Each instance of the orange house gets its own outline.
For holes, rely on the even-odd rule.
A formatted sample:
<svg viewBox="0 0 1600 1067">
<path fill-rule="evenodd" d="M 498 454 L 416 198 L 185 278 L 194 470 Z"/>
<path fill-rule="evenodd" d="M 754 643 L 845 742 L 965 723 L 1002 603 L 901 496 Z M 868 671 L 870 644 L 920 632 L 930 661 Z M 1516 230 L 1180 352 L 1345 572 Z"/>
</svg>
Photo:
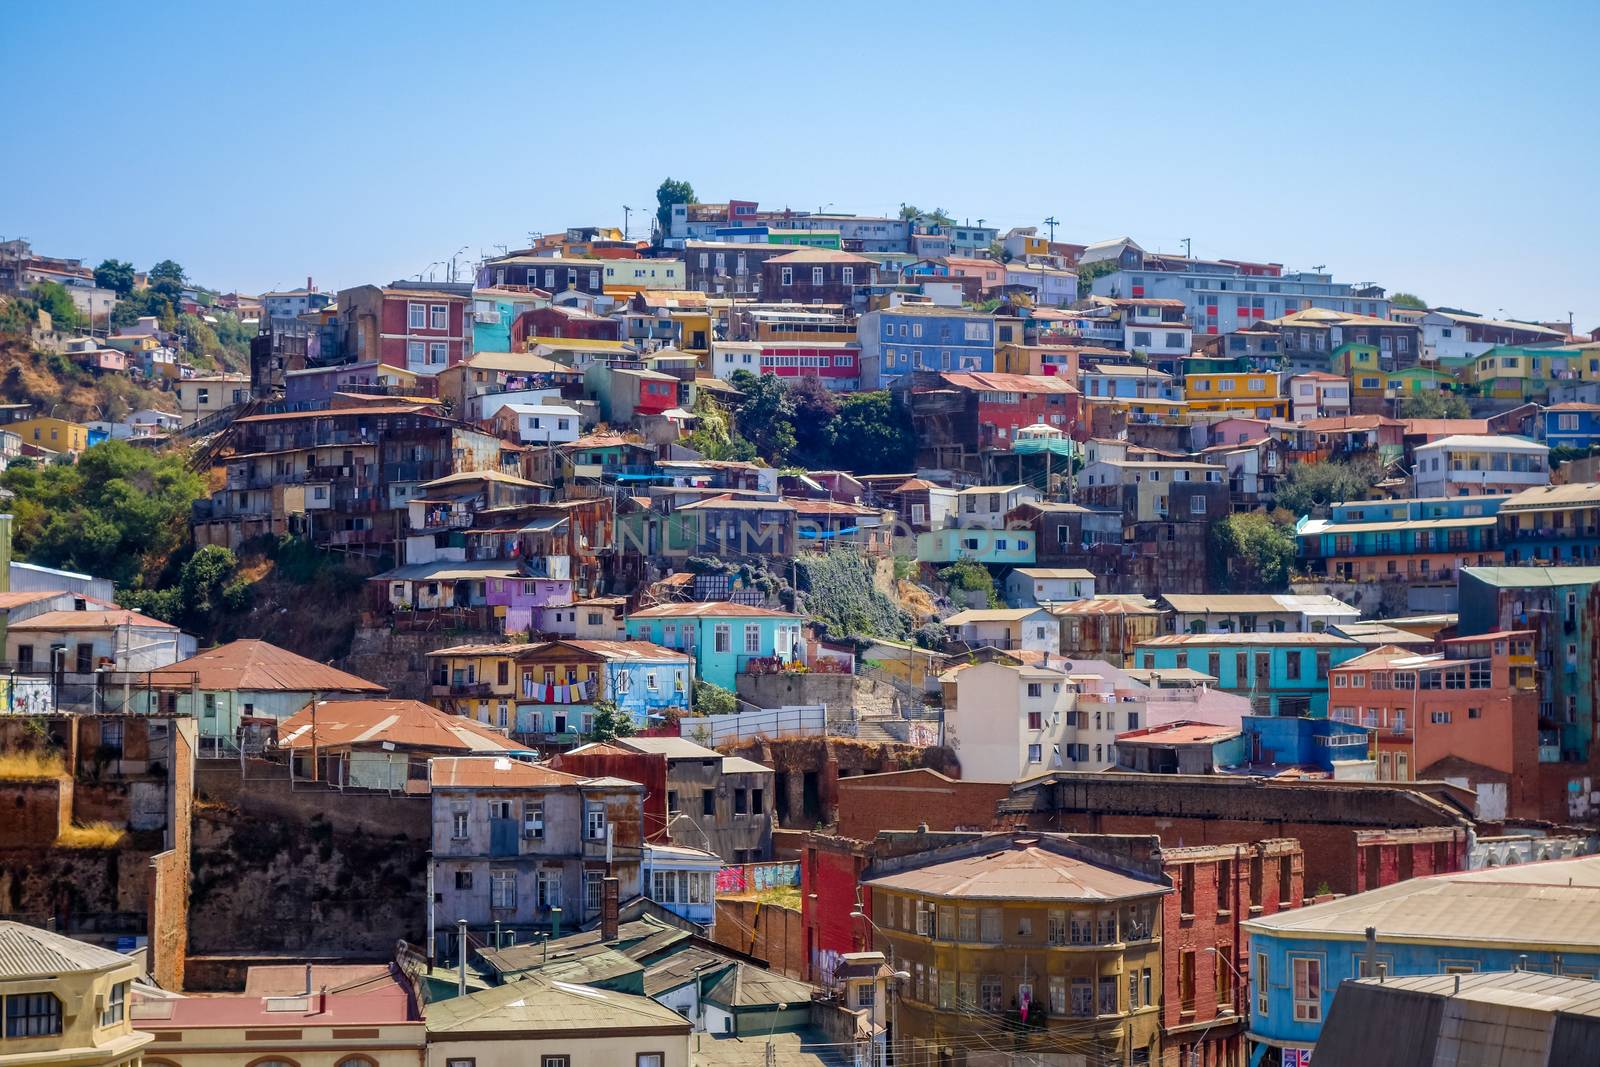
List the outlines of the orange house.
<svg viewBox="0 0 1600 1067">
<path fill-rule="evenodd" d="M 1329 717 L 1367 727 L 1372 731 L 1372 753 L 1380 780 L 1463 779 L 1477 791 L 1480 819 L 1540 818 L 1538 780 L 1541 757 L 1538 693 L 1535 680 L 1535 631 L 1508 631 L 1444 640 L 1442 653 L 1423 655 L 1392 645 L 1383 646 L 1330 670 Z"/>
</svg>

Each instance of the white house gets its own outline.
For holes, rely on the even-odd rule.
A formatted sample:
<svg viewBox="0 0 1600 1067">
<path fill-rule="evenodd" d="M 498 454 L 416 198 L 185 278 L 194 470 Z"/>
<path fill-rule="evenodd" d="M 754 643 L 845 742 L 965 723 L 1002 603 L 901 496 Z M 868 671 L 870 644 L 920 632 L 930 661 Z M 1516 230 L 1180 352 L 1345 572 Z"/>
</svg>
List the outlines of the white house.
<svg viewBox="0 0 1600 1067">
<path fill-rule="evenodd" d="M 498 428 L 512 433 L 514 439 L 525 444 L 565 444 L 577 440 L 581 433 L 582 414 L 574 408 L 552 404 L 540 405 L 517 403 L 509 403 L 501 406 L 494 416 Z"/>
<path fill-rule="evenodd" d="M 1060 654 L 1060 628 L 1054 616 L 1044 608 L 1035 606 L 1003 609 L 969 609 L 949 616 L 943 622 L 957 639 L 974 648 L 981 647 Z"/>
<path fill-rule="evenodd" d="M 1532 487 L 1550 483 L 1547 445 L 1516 436 L 1453 435 L 1415 447 L 1414 497 L 1425 498 L 1513 494 Z"/>
<path fill-rule="evenodd" d="M 1093 598 L 1095 594 L 1095 576 L 1091 571 L 1075 568 L 1024 567 L 1013 569 L 1006 579 L 1006 600 L 1014 609 Z"/>
<path fill-rule="evenodd" d="M 6 632 L 6 657 L 21 671 L 60 672 L 70 676 L 90 676 L 102 669 L 133 672 L 152 671 L 193 655 L 197 640 L 171 624 L 131 611 L 79 599 L 76 609 L 48 611 L 8 625 Z"/>
<path fill-rule="evenodd" d="M 1346 377 L 1319 371 L 1312 371 L 1291 376 L 1287 384 L 1292 420 L 1298 422 L 1314 418 L 1347 416 L 1350 412 L 1350 382 Z"/>
<path fill-rule="evenodd" d="M 1043 498 L 1040 490 L 1032 486 L 1019 484 L 1004 486 L 975 486 L 960 490 L 958 494 L 958 514 L 952 517 L 951 525 L 967 528 L 1004 529 L 1005 514 L 1021 504 L 1034 502 Z"/>
</svg>

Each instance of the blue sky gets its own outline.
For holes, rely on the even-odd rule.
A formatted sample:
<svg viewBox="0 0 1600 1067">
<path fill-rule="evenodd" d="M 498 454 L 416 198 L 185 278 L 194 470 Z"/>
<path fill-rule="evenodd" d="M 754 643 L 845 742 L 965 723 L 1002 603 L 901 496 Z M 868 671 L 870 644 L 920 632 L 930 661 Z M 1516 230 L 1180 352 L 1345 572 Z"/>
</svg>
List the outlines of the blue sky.
<svg viewBox="0 0 1600 1067">
<path fill-rule="evenodd" d="M 1177 250 L 1191 236 L 1196 255 L 1275 260 L 1487 312 L 1600 325 L 1591 251 L 1600 235 L 1600 85 L 1580 57 L 1600 27 L 1600 4 L 1480 4 L 834 4 L 394 4 L 12 4 L 0 29 L 0 69 L 38 95 L 8 114 L 4 136 L 12 165 L 0 169 L 0 236 L 28 236 L 44 254 L 131 259 L 141 268 L 170 255 L 206 285 L 252 291 L 315 279 L 324 289 L 411 275 L 465 247 L 469 258 L 565 225 L 622 222 L 622 204 L 649 209 L 663 176 L 689 178 L 703 199 L 750 198 L 770 206 L 882 213 L 907 201 L 1008 227 L 1056 216 L 1058 238 L 1085 242 L 1128 234 L 1149 249 Z"/>
</svg>

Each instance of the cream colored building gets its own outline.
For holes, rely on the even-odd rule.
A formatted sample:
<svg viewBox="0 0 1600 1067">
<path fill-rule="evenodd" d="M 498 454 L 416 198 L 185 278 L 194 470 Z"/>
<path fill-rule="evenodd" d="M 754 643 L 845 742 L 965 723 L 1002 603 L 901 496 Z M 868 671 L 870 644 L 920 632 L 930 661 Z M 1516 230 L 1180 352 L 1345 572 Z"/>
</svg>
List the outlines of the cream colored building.
<svg viewBox="0 0 1600 1067">
<path fill-rule="evenodd" d="M 521 1067 L 559 1063 L 564 1067 L 689 1067 L 692 1023 L 669 1008 L 643 997 L 532 976 L 509 984 L 428 1005 L 428 1067 Z"/>
<path fill-rule="evenodd" d="M 178 406 L 187 423 L 249 400 L 251 388 L 248 376 L 236 374 L 219 374 L 180 380 L 175 387 Z"/>
<path fill-rule="evenodd" d="M 131 985 L 142 969 L 140 960 L 41 929 L 9 921 L 0 923 L 0 1010 L 6 1022 L 0 1033 L 0 1067 L 35 1065 L 58 1067 L 135 1067 L 151 1062 L 141 1056 L 151 1036 L 133 1030 L 130 1019 Z"/>
</svg>

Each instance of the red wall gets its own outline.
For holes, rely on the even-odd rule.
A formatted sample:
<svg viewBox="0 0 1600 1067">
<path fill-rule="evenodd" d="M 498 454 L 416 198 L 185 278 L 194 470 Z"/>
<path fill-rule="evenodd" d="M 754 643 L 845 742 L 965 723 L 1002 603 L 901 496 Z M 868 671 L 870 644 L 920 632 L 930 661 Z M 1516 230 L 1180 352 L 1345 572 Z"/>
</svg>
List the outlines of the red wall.
<svg viewBox="0 0 1600 1067">
<path fill-rule="evenodd" d="M 812 982 L 822 982 L 831 969 L 832 959 L 841 953 L 866 950 L 871 947 L 870 927 L 865 920 L 850 918 L 856 907 L 860 871 L 865 867 L 865 857 L 843 841 L 837 846 L 819 847 L 815 843 L 806 845 L 801 858 L 802 894 L 801 916 L 807 972 L 805 979 Z M 862 910 L 870 917 L 872 910 L 869 891 L 860 890 L 863 903 Z"/>
<path fill-rule="evenodd" d="M 464 330 L 467 302 L 456 298 L 441 298 L 436 295 L 417 294 L 413 297 L 397 293 L 384 295 L 380 321 L 380 331 L 384 336 L 379 339 L 379 358 L 386 364 L 403 368 L 407 365 L 407 340 L 422 341 L 429 344 L 440 341 L 447 341 L 449 348 L 446 365 L 455 365 L 464 359 Z M 409 303 L 423 303 L 426 307 L 443 303 L 448 306 L 448 329 L 436 330 L 426 327 L 413 330 L 408 327 L 408 307 Z"/>
<path fill-rule="evenodd" d="M 643 802 L 644 840 L 660 842 L 666 840 L 667 761 L 664 756 L 657 754 L 600 751 L 585 753 L 559 753 L 548 762 L 557 770 L 589 777 L 614 777 L 642 784 L 646 790 Z"/>
</svg>

